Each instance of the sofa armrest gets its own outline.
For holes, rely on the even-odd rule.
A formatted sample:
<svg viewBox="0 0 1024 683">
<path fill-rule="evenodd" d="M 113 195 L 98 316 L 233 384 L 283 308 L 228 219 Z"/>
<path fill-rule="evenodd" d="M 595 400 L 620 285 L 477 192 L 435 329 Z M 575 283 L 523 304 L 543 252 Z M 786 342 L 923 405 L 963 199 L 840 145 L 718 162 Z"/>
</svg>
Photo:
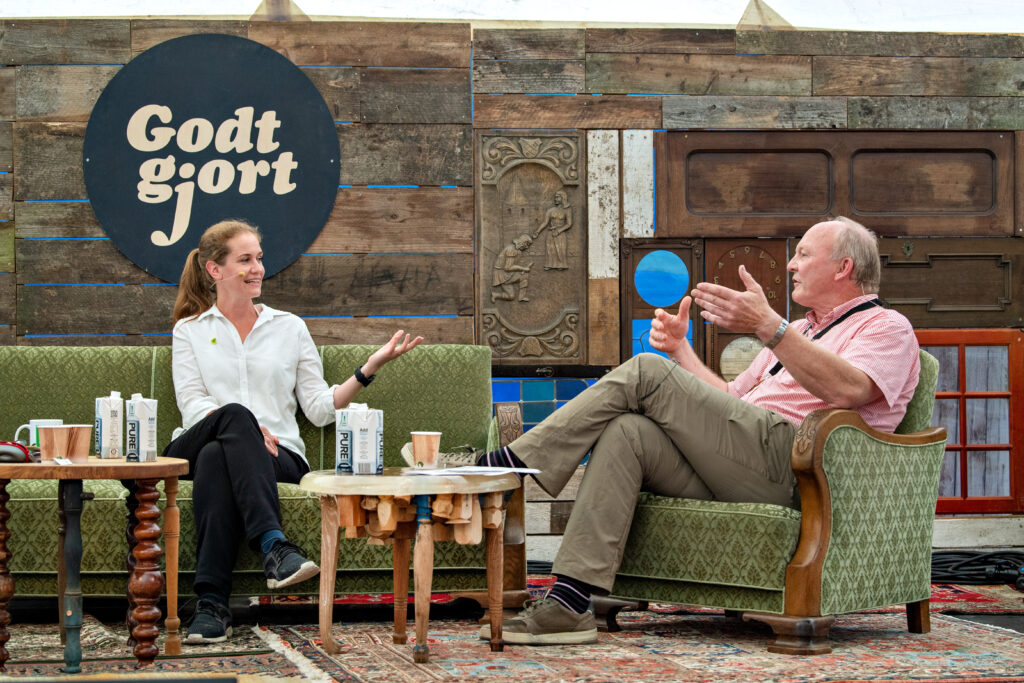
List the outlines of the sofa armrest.
<svg viewBox="0 0 1024 683">
<path fill-rule="evenodd" d="M 868 426 L 857 412 L 849 410 L 817 410 L 808 415 L 799 428 L 794 441 L 791 464 L 797 480 L 802 515 L 800 539 L 796 550 L 786 570 L 786 614 L 819 615 L 821 610 L 822 586 L 822 572 L 833 535 L 833 497 L 826 465 L 828 458 L 842 458 L 844 454 L 835 450 L 826 453 L 826 443 L 836 430 L 842 428 L 852 428 L 877 442 L 892 445 L 897 453 L 904 447 L 915 447 L 937 445 L 941 448 L 946 438 L 945 428 L 933 427 L 912 434 L 898 435 L 878 431 Z"/>
</svg>

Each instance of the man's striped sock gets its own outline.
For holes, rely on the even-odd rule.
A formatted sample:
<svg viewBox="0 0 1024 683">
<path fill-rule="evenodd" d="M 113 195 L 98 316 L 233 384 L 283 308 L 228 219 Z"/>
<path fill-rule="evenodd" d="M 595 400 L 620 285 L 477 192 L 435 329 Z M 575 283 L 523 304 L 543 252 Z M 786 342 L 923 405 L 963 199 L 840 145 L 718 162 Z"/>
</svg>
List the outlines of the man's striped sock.
<svg viewBox="0 0 1024 683">
<path fill-rule="evenodd" d="M 576 614 L 581 614 L 588 609 L 591 597 L 591 585 L 567 576 L 555 574 L 557 581 L 548 592 L 547 597 L 555 600 Z"/>
<path fill-rule="evenodd" d="M 526 466 L 513 452 L 507 445 L 497 450 L 482 454 L 477 461 L 477 465 L 489 467 L 502 467 L 517 468 Z"/>
</svg>

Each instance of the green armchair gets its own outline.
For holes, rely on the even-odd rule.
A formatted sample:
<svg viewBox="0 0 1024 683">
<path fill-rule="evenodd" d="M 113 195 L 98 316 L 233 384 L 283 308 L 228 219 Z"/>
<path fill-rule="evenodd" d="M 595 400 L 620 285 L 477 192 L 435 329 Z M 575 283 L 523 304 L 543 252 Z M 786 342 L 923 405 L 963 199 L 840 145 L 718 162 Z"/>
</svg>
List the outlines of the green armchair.
<svg viewBox="0 0 1024 683">
<path fill-rule="evenodd" d="M 612 598 L 717 607 L 770 625 L 776 635 L 768 650 L 788 654 L 823 654 L 831 651 L 828 634 L 836 614 L 896 604 L 906 604 L 909 632 L 929 632 L 930 561 L 933 520 L 947 432 L 930 424 L 939 362 L 922 350 L 920 380 L 905 417 L 894 435 L 873 430 L 852 410 L 822 410 L 811 413 L 800 426 L 793 446 L 792 466 L 797 477 L 800 509 L 771 505 L 688 500 L 642 494 L 612 592 Z M 616 630 L 614 608 L 607 615 L 609 630 Z"/>
</svg>

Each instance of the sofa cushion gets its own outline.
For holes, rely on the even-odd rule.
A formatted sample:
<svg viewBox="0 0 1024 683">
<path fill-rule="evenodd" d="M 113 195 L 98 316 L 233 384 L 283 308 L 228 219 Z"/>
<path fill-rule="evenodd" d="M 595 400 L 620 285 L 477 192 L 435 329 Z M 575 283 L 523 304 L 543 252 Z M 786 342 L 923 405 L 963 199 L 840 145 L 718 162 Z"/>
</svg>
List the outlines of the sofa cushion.
<svg viewBox="0 0 1024 683">
<path fill-rule="evenodd" d="M 640 497 L 618 575 L 780 591 L 784 588 L 785 569 L 796 548 L 800 530 L 800 512 L 787 507 L 766 504 L 732 503 L 663 497 L 644 493 Z"/>
</svg>

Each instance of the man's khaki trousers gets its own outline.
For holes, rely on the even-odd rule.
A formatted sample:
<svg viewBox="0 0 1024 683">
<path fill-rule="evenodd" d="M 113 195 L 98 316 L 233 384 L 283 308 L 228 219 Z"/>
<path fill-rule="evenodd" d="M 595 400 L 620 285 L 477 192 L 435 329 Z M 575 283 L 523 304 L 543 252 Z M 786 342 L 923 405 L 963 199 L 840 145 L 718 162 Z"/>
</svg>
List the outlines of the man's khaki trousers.
<svg viewBox="0 0 1024 683">
<path fill-rule="evenodd" d="M 541 469 L 535 479 L 548 494 L 558 495 L 589 450 L 590 456 L 553 570 L 610 592 L 622 555 L 640 491 L 666 496 L 734 502 L 762 502 L 790 506 L 795 482 L 789 461 L 796 427 L 778 414 L 751 405 L 705 383 L 662 356 L 642 353 L 621 365 L 511 444 L 512 451 L 529 466 Z"/>
</svg>

